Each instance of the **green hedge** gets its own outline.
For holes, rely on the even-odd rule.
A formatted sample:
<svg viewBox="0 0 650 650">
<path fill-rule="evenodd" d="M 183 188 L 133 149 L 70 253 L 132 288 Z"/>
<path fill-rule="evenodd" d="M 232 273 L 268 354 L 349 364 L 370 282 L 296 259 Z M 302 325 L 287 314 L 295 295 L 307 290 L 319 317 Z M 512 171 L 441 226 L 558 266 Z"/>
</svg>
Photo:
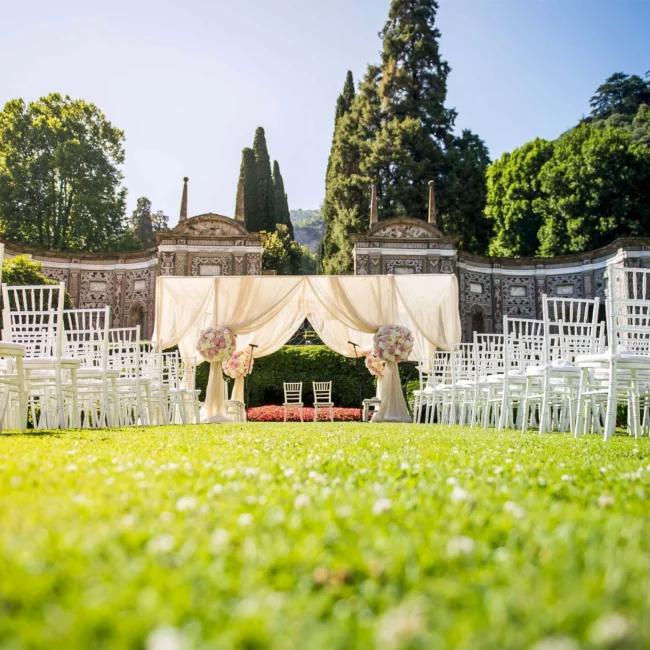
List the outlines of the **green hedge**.
<svg viewBox="0 0 650 650">
<path fill-rule="evenodd" d="M 303 382 L 303 400 L 306 406 L 313 405 L 312 381 L 332 381 L 332 397 L 336 406 L 344 407 L 360 407 L 362 399 L 375 396 L 375 380 L 365 368 L 364 359 L 345 358 L 324 346 L 286 346 L 274 354 L 255 360 L 253 371 L 247 380 L 250 384 L 250 407 L 283 403 L 283 382 Z M 209 365 L 205 363 L 197 368 L 197 387 L 202 390 L 201 399 L 203 399 L 209 373 Z M 403 386 L 417 377 L 417 371 L 412 364 L 400 364 L 400 374 Z"/>
</svg>

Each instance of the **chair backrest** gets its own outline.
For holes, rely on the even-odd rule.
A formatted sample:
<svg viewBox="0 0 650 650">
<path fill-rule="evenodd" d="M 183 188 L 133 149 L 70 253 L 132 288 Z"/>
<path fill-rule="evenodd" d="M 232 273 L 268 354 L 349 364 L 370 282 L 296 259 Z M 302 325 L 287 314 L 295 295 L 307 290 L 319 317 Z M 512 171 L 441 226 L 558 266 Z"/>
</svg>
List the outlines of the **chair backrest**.
<svg viewBox="0 0 650 650">
<path fill-rule="evenodd" d="M 433 382 L 433 368 L 434 364 L 432 359 L 426 358 L 428 359 L 419 359 L 417 366 L 419 377 L 419 386 L 420 390 L 423 390 Z"/>
<path fill-rule="evenodd" d="M 505 315 L 503 323 L 504 341 L 504 374 L 524 373 L 528 367 L 540 365 L 544 362 L 544 325 L 543 321 L 521 318 L 517 318 Z"/>
<path fill-rule="evenodd" d="M 596 353 L 598 345 L 598 316 L 600 299 L 551 298 L 544 294 L 542 300 L 545 343 L 545 363 L 550 363 L 554 361 L 564 361 L 573 363 L 578 355 L 586 355 Z"/>
<path fill-rule="evenodd" d="M 650 354 L 650 269 L 634 268 L 628 268 L 617 266 L 609 266 L 608 271 L 607 302 L 606 300 L 609 342 L 612 353 L 616 354 L 624 350 L 632 353 L 645 355 Z"/>
<path fill-rule="evenodd" d="M 504 355 L 505 339 L 503 334 L 480 334 L 475 331 L 473 335 L 474 341 L 474 347 L 473 351 L 474 355 L 475 372 L 477 380 L 480 378 L 503 373 L 504 371 L 505 359 Z"/>
<path fill-rule="evenodd" d="M 82 367 L 87 368 L 95 367 L 105 369 L 107 365 L 108 349 L 108 331 L 110 327 L 110 306 L 102 308 L 80 309 L 63 310 L 64 334 L 64 356 L 79 359 L 82 363 Z"/>
<path fill-rule="evenodd" d="M 65 284 L 61 282 L 57 285 L 9 286 L 2 283 L 3 309 L 3 340 L 24 345 L 27 358 L 36 358 L 49 357 L 62 358 L 62 317 L 64 308 Z"/>
<path fill-rule="evenodd" d="M 326 382 L 312 382 L 313 387 L 314 401 L 315 404 L 324 403 L 330 403 L 331 399 L 332 381 Z"/>
<path fill-rule="evenodd" d="M 302 403 L 302 382 L 284 382 L 283 386 L 284 388 L 284 393 L 285 403 Z"/>
<path fill-rule="evenodd" d="M 452 345 L 451 356 L 451 375 L 452 383 L 455 384 L 460 381 L 471 381 L 475 379 L 474 347 L 474 343 L 456 343 Z"/>
<path fill-rule="evenodd" d="M 140 363 L 141 359 L 140 338 L 140 326 L 135 327 L 119 328 L 111 328 L 108 332 L 108 367 L 115 370 L 119 370 L 121 378 L 140 380 Z"/>
<path fill-rule="evenodd" d="M 432 357 L 432 381 L 434 385 L 441 384 L 451 384 L 451 375 L 452 371 L 451 366 L 451 351 L 436 350 Z"/>
</svg>

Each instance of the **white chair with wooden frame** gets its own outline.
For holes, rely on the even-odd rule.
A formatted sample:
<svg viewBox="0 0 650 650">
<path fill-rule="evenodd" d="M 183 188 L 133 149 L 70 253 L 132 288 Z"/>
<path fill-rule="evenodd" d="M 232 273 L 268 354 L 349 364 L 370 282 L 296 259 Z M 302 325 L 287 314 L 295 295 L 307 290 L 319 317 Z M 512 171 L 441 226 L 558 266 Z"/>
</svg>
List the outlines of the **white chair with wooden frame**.
<svg viewBox="0 0 650 650">
<path fill-rule="evenodd" d="M 325 409 L 329 412 L 330 420 L 333 423 L 333 409 L 334 405 L 331 398 L 332 382 L 328 381 L 329 382 L 312 382 L 314 399 L 314 422 L 318 422 L 318 413 L 319 409 Z"/>
<path fill-rule="evenodd" d="M 302 382 L 283 382 L 284 394 L 284 401 L 283 405 L 284 409 L 284 420 L 286 423 L 288 414 L 292 410 L 298 410 L 301 422 L 303 422 L 303 411 L 304 405 L 302 399 Z"/>
</svg>

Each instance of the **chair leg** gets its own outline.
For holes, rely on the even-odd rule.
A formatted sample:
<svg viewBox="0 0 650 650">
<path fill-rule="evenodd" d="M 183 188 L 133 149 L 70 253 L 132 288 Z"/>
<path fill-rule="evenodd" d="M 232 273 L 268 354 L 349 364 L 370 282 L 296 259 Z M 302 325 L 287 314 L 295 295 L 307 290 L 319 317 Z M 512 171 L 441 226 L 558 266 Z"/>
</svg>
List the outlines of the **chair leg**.
<svg viewBox="0 0 650 650">
<path fill-rule="evenodd" d="M 606 410 L 604 432 L 604 439 L 608 440 L 614 435 L 616 423 L 617 393 L 617 370 L 615 360 L 610 365 L 609 381 Z"/>
</svg>

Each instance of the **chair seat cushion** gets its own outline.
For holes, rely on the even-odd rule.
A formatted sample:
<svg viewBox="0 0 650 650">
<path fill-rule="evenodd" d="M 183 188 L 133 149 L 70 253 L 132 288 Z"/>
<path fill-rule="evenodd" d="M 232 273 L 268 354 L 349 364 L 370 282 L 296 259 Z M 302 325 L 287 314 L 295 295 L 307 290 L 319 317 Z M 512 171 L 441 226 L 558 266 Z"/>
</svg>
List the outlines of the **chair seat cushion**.
<svg viewBox="0 0 650 650">
<path fill-rule="evenodd" d="M 328 407 L 332 407 L 335 405 L 331 402 L 318 402 L 313 404 L 315 408 Z"/>
<path fill-rule="evenodd" d="M 301 402 L 299 403 L 293 402 L 291 403 L 283 403 L 283 407 L 298 407 L 302 408 L 303 407 L 303 403 Z"/>
</svg>

